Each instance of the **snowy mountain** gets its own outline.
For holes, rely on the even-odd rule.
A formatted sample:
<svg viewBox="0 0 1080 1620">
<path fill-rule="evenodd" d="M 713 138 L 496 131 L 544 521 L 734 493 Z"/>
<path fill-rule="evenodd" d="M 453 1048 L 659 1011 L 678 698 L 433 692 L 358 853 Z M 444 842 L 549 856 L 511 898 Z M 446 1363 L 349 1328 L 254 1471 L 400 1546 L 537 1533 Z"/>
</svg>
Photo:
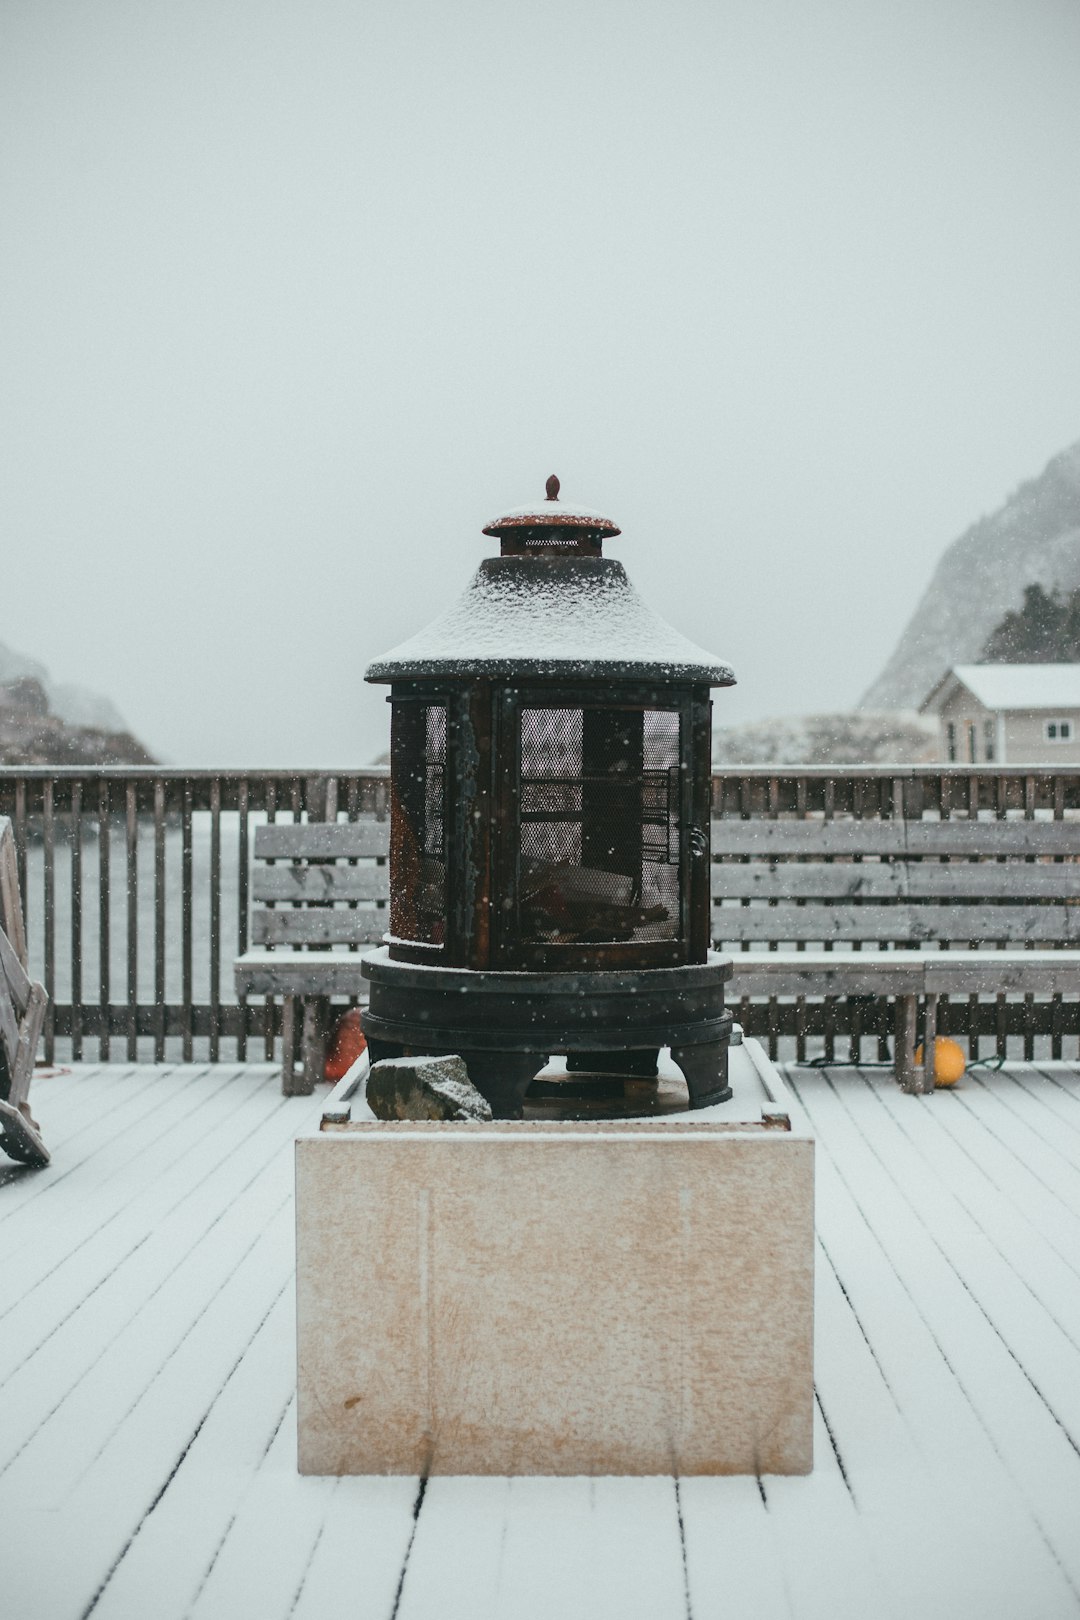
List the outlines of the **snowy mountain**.
<svg viewBox="0 0 1080 1620">
<path fill-rule="evenodd" d="M 861 698 L 861 709 L 916 709 L 943 673 L 954 663 L 977 663 L 989 636 L 1007 612 L 1021 607 L 1024 587 L 1034 583 L 1069 591 L 1080 587 L 1080 446 L 1079 442 L 1055 457 L 1039 477 L 1024 483 L 995 514 L 982 518 L 948 547 L 910 621 L 881 674 Z"/>
</svg>

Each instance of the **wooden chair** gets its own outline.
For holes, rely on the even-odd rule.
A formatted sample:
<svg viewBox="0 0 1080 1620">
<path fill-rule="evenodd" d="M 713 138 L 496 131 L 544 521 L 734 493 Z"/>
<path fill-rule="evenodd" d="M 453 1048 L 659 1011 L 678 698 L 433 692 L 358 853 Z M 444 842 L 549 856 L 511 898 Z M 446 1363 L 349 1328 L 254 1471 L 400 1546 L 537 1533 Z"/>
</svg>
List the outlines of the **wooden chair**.
<svg viewBox="0 0 1080 1620">
<path fill-rule="evenodd" d="M 0 818 L 0 1145 L 9 1156 L 32 1167 L 44 1167 L 51 1159 L 29 1110 L 28 1093 L 47 1003 L 44 987 L 30 981 L 14 839 L 9 818 Z"/>
</svg>

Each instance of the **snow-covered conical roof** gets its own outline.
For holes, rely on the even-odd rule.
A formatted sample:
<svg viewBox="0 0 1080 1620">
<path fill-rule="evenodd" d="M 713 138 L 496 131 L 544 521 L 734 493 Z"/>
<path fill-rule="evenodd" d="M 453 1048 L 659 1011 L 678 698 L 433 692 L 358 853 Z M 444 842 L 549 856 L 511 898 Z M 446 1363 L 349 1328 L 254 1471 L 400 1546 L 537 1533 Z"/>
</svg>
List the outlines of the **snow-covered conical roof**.
<svg viewBox="0 0 1080 1620">
<path fill-rule="evenodd" d="M 652 610 L 635 589 L 620 562 L 607 558 L 527 556 L 485 559 L 462 596 L 428 626 L 369 666 L 365 678 L 374 682 L 441 676 L 606 677 L 700 682 L 720 686 L 735 683 L 729 665 L 690 641 Z"/>
<path fill-rule="evenodd" d="M 602 556 L 544 550 L 485 559 L 462 596 L 428 626 L 369 666 L 364 677 L 373 682 L 442 677 L 605 678 L 691 682 L 721 686 L 735 683 L 729 665 L 693 643 L 659 616 L 638 594 L 620 563 Z M 585 530 L 597 539 L 621 532 L 612 521 L 586 509 L 559 503 L 557 478 L 548 479 L 547 501 L 511 510 L 485 527 L 484 533 L 504 536 L 517 530 L 544 527 Z"/>
</svg>

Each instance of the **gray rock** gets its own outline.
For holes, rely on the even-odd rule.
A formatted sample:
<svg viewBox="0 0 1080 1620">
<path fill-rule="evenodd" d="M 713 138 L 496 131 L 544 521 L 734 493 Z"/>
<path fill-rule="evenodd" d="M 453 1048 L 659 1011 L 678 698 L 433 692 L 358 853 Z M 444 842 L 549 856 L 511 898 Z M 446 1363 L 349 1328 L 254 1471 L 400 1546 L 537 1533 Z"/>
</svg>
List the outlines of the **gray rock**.
<svg viewBox="0 0 1080 1620">
<path fill-rule="evenodd" d="M 490 1105 L 470 1081 L 464 1061 L 459 1056 L 427 1057 L 382 1059 L 372 1066 L 367 1083 L 367 1103 L 377 1118 L 387 1120 L 451 1120 L 490 1121 L 493 1117 Z"/>
</svg>

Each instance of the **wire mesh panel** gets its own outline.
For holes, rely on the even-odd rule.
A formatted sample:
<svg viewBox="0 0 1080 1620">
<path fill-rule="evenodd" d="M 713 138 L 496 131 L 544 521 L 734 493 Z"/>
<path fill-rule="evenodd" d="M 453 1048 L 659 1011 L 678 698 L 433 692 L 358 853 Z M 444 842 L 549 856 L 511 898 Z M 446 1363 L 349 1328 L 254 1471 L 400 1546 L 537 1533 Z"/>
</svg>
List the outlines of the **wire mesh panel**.
<svg viewBox="0 0 1080 1620">
<path fill-rule="evenodd" d="M 680 834 L 680 716 L 677 711 L 597 707 L 574 708 L 525 707 L 520 712 L 520 809 L 519 892 L 522 943 L 553 944 L 670 941 L 681 935 Z"/>
<path fill-rule="evenodd" d="M 447 706 L 413 701 L 394 702 L 392 723 L 391 860 L 390 933 L 399 940 L 441 946 L 445 941 L 446 910 L 445 809 L 446 786 Z"/>
</svg>

